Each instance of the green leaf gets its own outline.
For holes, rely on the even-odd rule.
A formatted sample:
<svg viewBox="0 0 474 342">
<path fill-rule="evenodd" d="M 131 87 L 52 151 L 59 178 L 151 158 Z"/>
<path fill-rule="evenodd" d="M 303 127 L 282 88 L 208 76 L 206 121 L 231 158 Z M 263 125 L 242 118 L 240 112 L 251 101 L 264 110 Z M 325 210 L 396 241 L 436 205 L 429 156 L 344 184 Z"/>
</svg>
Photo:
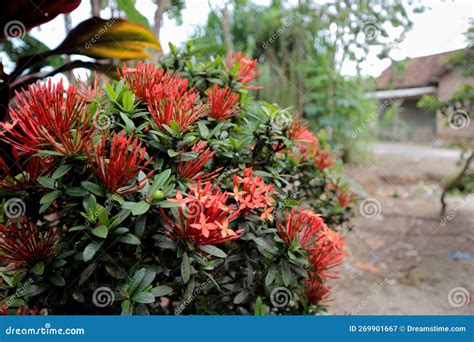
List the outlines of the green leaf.
<svg viewBox="0 0 474 342">
<path fill-rule="evenodd" d="M 56 181 L 53 179 L 49 177 L 39 177 L 37 181 L 40 185 L 44 186 L 51 189 L 55 189 L 56 187 Z"/>
<path fill-rule="evenodd" d="M 202 138 L 206 139 L 209 135 L 209 130 L 205 124 L 204 122 L 200 121 L 198 123 L 198 127 Z"/>
<path fill-rule="evenodd" d="M 81 181 L 81 186 L 89 192 L 98 196 L 105 196 L 105 194 L 102 188 L 98 185 L 94 183 L 87 181 L 83 181 L 82 183 Z"/>
<path fill-rule="evenodd" d="M 56 179 L 58 179 L 62 177 L 73 168 L 73 165 L 66 164 L 59 167 L 53 174 L 51 178 L 55 180 Z"/>
<path fill-rule="evenodd" d="M 161 285 L 162 286 L 158 286 L 151 289 L 150 291 L 155 297 L 159 297 L 168 295 L 172 293 L 173 291 L 173 289 L 172 288 L 167 286 Z"/>
<path fill-rule="evenodd" d="M 291 282 L 293 277 L 292 276 L 290 267 L 289 263 L 285 260 L 282 260 L 281 265 L 282 278 L 285 286 L 288 286 Z"/>
<path fill-rule="evenodd" d="M 108 233 L 108 228 L 105 226 L 103 224 L 92 230 L 92 234 L 100 238 L 106 239 L 105 238 L 107 237 Z"/>
<path fill-rule="evenodd" d="M 124 12 L 127 19 L 128 19 L 133 22 L 140 24 L 149 29 L 150 27 L 149 23 L 146 17 L 143 15 L 136 9 L 135 4 L 136 0 L 116 0 L 117 4 L 120 10 Z"/>
<path fill-rule="evenodd" d="M 66 283 L 64 278 L 62 276 L 58 275 L 53 275 L 49 277 L 49 279 L 51 282 L 53 284 L 60 287 L 65 286 Z"/>
<path fill-rule="evenodd" d="M 131 209 L 132 213 L 132 215 L 136 216 L 145 214 L 150 208 L 150 204 L 144 201 L 140 201 L 140 202 L 134 204 Z"/>
<path fill-rule="evenodd" d="M 44 195 L 40 200 L 40 204 L 46 204 L 54 202 L 59 196 L 61 193 L 61 191 L 57 190 L 56 190 Z"/>
<path fill-rule="evenodd" d="M 102 244 L 102 242 L 92 241 L 86 246 L 83 252 L 83 258 L 85 262 L 87 262 L 91 260 L 100 248 Z"/>
<path fill-rule="evenodd" d="M 233 301 L 234 304 L 240 304 L 244 302 L 247 298 L 249 293 L 247 293 L 249 292 L 245 289 L 236 295 Z"/>
<path fill-rule="evenodd" d="M 133 294 L 140 284 L 145 276 L 146 272 L 146 268 L 142 268 L 137 271 L 136 271 L 131 280 L 129 288 L 129 292 L 132 294 Z"/>
<path fill-rule="evenodd" d="M 141 242 L 139 238 L 134 235 L 130 233 L 127 234 L 118 238 L 118 241 L 128 244 L 133 245 L 140 245 Z"/>
<path fill-rule="evenodd" d="M 132 297 L 132 300 L 139 303 L 147 304 L 154 303 L 155 301 L 155 297 L 152 293 L 146 292 L 142 292 L 137 294 Z"/>
<path fill-rule="evenodd" d="M 180 153 L 176 151 L 170 149 L 169 148 L 167 152 L 170 157 L 173 158 L 179 155 Z"/>
<path fill-rule="evenodd" d="M 127 299 L 128 300 L 124 300 L 121 304 L 121 308 L 122 310 L 121 315 L 131 315 L 132 313 L 132 306 L 131 301 Z"/>
<path fill-rule="evenodd" d="M 220 258 L 224 258 L 227 256 L 225 252 L 224 252 L 220 249 L 212 245 L 203 245 L 205 246 L 200 246 L 200 249 L 205 252 L 209 254 Z"/>
<path fill-rule="evenodd" d="M 73 29 L 72 29 L 64 40 L 56 49 L 52 50 L 49 54 L 78 54 L 98 59 L 109 58 L 126 59 L 145 58 L 150 57 L 145 50 L 146 46 L 156 50 L 161 50 L 160 44 L 152 32 L 142 25 L 132 23 L 124 19 L 114 18 L 107 20 L 96 17 L 93 17 L 82 22 Z"/>
<path fill-rule="evenodd" d="M 92 262 L 81 274 L 79 280 L 79 286 L 80 286 L 84 283 L 85 283 L 95 270 L 97 266 L 97 264 L 96 262 Z"/>
<path fill-rule="evenodd" d="M 43 262 L 41 261 L 39 262 L 37 262 L 31 269 L 34 274 L 41 275 L 43 274 L 45 266 Z"/>
<path fill-rule="evenodd" d="M 124 279 L 126 276 L 127 275 L 124 269 L 121 267 L 117 265 L 112 265 L 106 264 L 105 267 L 108 274 L 117 279 Z"/>
<path fill-rule="evenodd" d="M 266 276 L 265 280 L 265 284 L 267 287 L 271 285 L 273 282 L 276 276 L 277 272 L 277 268 L 275 265 L 271 265 L 269 269 Z"/>
<path fill-rule="evenodd" d="M 181 268 L 181 276 L 184 284 L 185 284 L 189 281 L 191 272 L 191 267 L 189 258 L 186 252 L 184 252 L 182 257 Z"/>
</svg>

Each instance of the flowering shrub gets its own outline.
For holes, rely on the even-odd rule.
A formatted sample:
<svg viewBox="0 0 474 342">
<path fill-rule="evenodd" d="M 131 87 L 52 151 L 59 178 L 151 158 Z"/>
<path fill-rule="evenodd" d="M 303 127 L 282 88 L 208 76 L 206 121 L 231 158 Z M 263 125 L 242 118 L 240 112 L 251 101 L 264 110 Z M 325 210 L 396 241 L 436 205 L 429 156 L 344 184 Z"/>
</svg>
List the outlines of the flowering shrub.
<svg viewBox="0 0 474 342">
<path fill-rule="evenodd" d="M 352 198 L 334 168 L 337 164 L 322 138 L 314 136 L 303 119 L 273 105 L 251 98 L 247 89 L 256 89 L 256 62 L 240 54 L 200 62 L 188 51 L 177 51 L 172 47 L 172 53 L 158 66 L 140 63 L 134 68 L 124 66 L 119 73 L 120 80 L 99 88 L 96 83 L 65 87 L 60 83 L 35 84 L 17 95 L 10 109 L 11 122 L 3 125 L 0 139 L 10 147 L 1 158 L 0 186 L 2 210 L 0 229 L 1 302 L 3 314 L 23 312 L 23 308 L 57 314 L 307 314 L 325 310 L 330 301 L 330 280 L 338 277 L 335 268 L 343 258 L 345 223 L 351 215 Z"/>
</svg>

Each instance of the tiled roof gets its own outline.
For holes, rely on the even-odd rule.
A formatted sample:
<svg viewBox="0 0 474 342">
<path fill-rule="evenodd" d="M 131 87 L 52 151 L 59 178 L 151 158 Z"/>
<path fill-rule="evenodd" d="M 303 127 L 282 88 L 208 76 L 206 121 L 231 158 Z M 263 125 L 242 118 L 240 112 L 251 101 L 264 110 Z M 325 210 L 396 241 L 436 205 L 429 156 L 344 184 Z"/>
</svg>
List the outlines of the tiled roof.
<svg viewBox="0 0 474 342">
<path fill-rule="evenodd" d="M 425 56 L 409 59 L 403 62 L 396 62 L 401 64 L 406 63 L 406 65 L 402 68 L 394 67 L 394 63 L 384 70 L 378 78 L 378 84 L 377 89 L 390 89 L 409 88 L 427 86 L 434 84 L 439 76 L 447 70 L 449 69 L 449 65 L 446 64 L 447 60 L 455 51 L 450 51 L 433 55 Z"/>
</svg>

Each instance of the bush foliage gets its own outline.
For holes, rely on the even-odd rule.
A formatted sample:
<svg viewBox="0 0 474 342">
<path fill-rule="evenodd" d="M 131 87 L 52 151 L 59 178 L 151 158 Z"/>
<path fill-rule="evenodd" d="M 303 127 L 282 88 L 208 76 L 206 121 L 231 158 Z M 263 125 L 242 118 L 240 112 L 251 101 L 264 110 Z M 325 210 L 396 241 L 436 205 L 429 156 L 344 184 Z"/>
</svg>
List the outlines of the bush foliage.
<svg viewBox="0 0 474 342">
<path fill-rule="evenodd" d="M 47 309 L 50 314 L 308 314 L 324 311 L 329 303 L 330 281 L 338 275 L 334 269 L 344 256 L 342 236 L 352 211 L 353 199 L 337 170 L 337 162 L 328 149 L 322 136 L 314 136 L 303 119 L 274 104 L 254 100 L 248 90 L 256 88 L 256 62 L 239 53 L 205 60 L 173 48 L 160 66 L 139 63 L 136 67 L 122 67 L 118 80 L 99 87 L 95 80 L 65 87 L 60 83 L 39 83 L 18 94 L 10 109 L 10 122 L 2 125 L 1 140 L 10 147 L 3 153 L 0 183 L 2 214 L 0 228 L 1 296 L 4 314 L 27 306 L 34 310 Z"/>
</svg>

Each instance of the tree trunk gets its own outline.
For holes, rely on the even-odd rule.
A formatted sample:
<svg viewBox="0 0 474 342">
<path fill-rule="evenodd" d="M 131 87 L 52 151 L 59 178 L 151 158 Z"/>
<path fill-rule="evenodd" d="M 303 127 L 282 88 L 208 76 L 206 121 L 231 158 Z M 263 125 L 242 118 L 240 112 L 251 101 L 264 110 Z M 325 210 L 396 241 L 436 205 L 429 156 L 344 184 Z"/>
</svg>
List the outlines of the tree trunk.
<svg viewBox="0 0 474 342">
<path fill-rule="evenodd" d="M 227 2 L 222 12 L 222 22 L 224 37 L 227 52 L 230 52 L 234 50 L 232 37 L 230 27 L 230 21 L 229 16 L 228 5 Z"/>
<path fill-rule="evenodd" d="M 100 13 L 102 6 L 102 0 L 91 0 L 91 12 L 92 16 L 100 17 Z"/>
<path fill-rule="evenodd" d="M 72 27 L 71 18 L 70 14 L 68 13 L 66 14 L 64 14 L 64 24 L 66 33 L 66 37 L 67 36 Z M 64 73 L 71 84 L 72 83 L 75 81 L 75 78 L 72 70 L 68 70 L 70 71 L 65 71 Z M 71 62 L 71 57 L 70 55 L 66 55 L 64 59 L 66 63 L 67 64 Z"/>
</svg>

